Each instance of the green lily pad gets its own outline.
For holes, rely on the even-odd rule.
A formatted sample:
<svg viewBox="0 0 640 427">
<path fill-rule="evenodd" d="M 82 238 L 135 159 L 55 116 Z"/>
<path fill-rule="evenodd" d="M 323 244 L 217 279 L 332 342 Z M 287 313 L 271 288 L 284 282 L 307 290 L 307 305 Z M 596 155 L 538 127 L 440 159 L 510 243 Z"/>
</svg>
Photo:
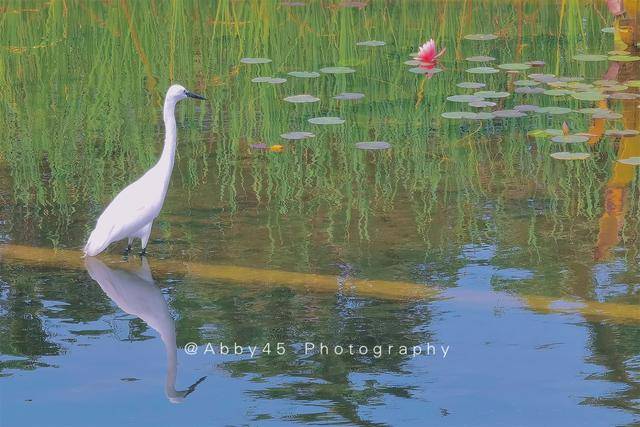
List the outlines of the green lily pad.
<svg viewBox="0 0 640 427">
<path fill-rule="evenodd" d="M 616 84 L 614 85 L 610 85 L 602 86 L 601 89 L 602 90 L 606 92 L 618 92 L 623 91 L 628 89 L 627 85 L 620 84 Z"/>
<path fill-rule="evenodd" d="M 528 131 L 527 136 L 535 138 L 548 138 L 550 137 L 563 135 L 563 131 L 558 129 L 535 129 L 537 130 Z"/>
<path fill-rule="evenodd" d="M 251 81 L 255 83 L 262 83 L 277 84 L 281 84 L 287 81 L 287 79 L 286 78 L 266 77 L 256 77 L 251 80 Z"/>
<path fill-rule="evenodd" d="M 412 60 L 408 60 L 404 62 L 404 64 L 412 66 L 418 66 L 422 64 L 422 61 L 413 59 Z"/>
<path fill-rule="evenodd" d="M 609 61 L 622 62 L 633 62 L 638 61 L 640 60 L 640 56 L 630 55 L 612 55 L 614 56 L 609 56 L 608 59 Z"/>
<path fill-rule="evenodd" d="M 618 81 L 614 80 L 595 80 L 597 81 L 593 81 L 592 83 L 597 86 L 612 86 L 617 85 L 620 83 Z"/>
<path fill-rule="evenodd" d="M 370 41 L 357 42 L 356 45 L 361 46 L 375 47 L 384 46 L 386 43 L 383 41 L 372 40 Z"/>
<path fill-rule="evenodd" d="M 555 75 L 551 74 L 546 74 L 535 73 L 527 75 L 529 78 L 535 81 L 537 81 L 541 83 L 549 83 L 553 82 L 558 81 L 558 79 Z"/>
<path fill-rule="evenodd" d="M 288 75 L 295 77 L 302 78 L 316 78 L 320 76 L 320 73 L 314 71 L 308 72 L 310 71 L 293 71 L 288 73 Z"/>
<path fill-rule="evenodd" d="M 468 40 L 481 41 L 485 41 L 494 40 L 498 38 L 498 36 L 493 34 L 468 34 L 470 35 L 465 35 L 464 38 Z"/>
<path fill-rule="evenodd" d="M 591 154 L 587 153 L 583 153 L 561 152 L 557 152 L 555 153 L 551 153 L 550 156 L 555 159 L 560 160 L 585 160 L 591 157 Z"/>
<path fill-rule="evenodd" d="M 411 68 L 407 71 L 417 74 L 434 74 L 438 73 L 442 71 L 442 69 L 436 68 L 429 69 L 424 67 L 413 67 L 415 68 Z"/>
<path fill-rule="evenodd" d="M 300 140 L 308 138 L 315 137 L 315 134 L 311 133 L 312 132 L 298 131 L 294 131 L 296 132 L 291 132 L 279 135 L 284 139 L 291 140 Z"/>
<path fill-rule="evenodd" d="M 391 148 L 391 146 L 388 142 L 380 141 L 373 141 L 369 142 L 359 142 L 355 144 L 356 148 L 363 150 L 385 150 Z"/>
<path fill-rule="evenodd" d="M 607 56 L 606 55 L 594 54 L 580 54 L 572 56 L 574 57 L 572 58 L 577 61 L 586 62 L 590 62 L 603 61 L 607 60 Z"/>
<path fill-rule="evenodd" d="M 481 101 L 477 101 L 469 102 L 469 106 L 477 108 L 493 107 L 498 105 L 494 102 L 482 100 Z"/>
<path fill-rule="evenodd" d="M 522 112 L 538 112 L 540 108 L 536 105 L 527 104 L 523 104 L 521 105 L 517 105 L 513 107 L 514 110 Z"/>
<path fill-rule="evenodd" d="M 640 80 L 632 80 L 630 81 L 625 82 L 625 83 L 626 86 L 636 88 L 640 88 Z"/>
<path fill-rule="evenodd" d="M 501 110 L 493 111 L 492 114 L 497 118 L 516 118 L 525 117 L 526 113 L 511 109 L 513 110 Z"/>
<path fill-rule="evenodd" d="M 554 96 L 564 96 L 573 94 L 574 92 L 570 90 L 562 89 L 548 89 L 550 90 L 546 90 L 543 92 L 545 95 Z"/>
<path fill-rule="evenodd" d="M 619 55 L 626 56 L 631 55 L 631 53 L 627 51 L 619 50 L 613 50 L 606 53 L 611 56 Z"/>
<path fill-rule="evenodd" d="M 343 92 L 338 95 L 333 97 L 333 99 L 346 101 L 353 100 L 357 100 L 361 99 L 365 97 L 365 94 L 361 93 L 357 93 Z"/>
<path fill-rule="evenodd" d="M 313 124 L 322 125 L 334 125 L 341 124 L 345 122 L 345 120 L 339 117 L 317 117 L 309 119 L 308 118 L 308 122 Z"/>
<path fill-rule="evenodd" d="M 285 97 L 284 100 L 285 101 L 292 103 L 311 103 L 320 101 L 320 99 L 316 97 L 306 94 L 302 94 L 300 95 L 296 95 Z"/>
<path fill-rule="evenodd" d="M 504 63 L 506 64 L 502 64 L 498 65 L 498 68 L 508 71 L 523 71 L 532 68 L 532 66 L 527 64 L 521 63 Z"/>
<path fill-rule="evenodd" d="M 491 67 L 475 67 L 473 68 L 467 69 L 466 72 L 473 74 L 492 74 L 497 73 L 500 71 L 498 69 Z"/>
<path fill-rule="evenodd" d="M 559 115 L 571 113 L 573 110 L 569 108 L 563 107 L 558 107 L 553 106 L 549 107 L 543 107 L 538 110 L 539 113 L 549 114 L 554 115 Z"/>
<path fill-rule="evenodd" d="M 330 74 L 344 74 L 353 73 L 357 70 L 347 67 L 326 67 L 319 70 L 321 73 Z"/>
<path fill-rule="evenodd" d="M 610 112 L 600 113 L 596 113 L 592 114 L 592 119 L 616 120 L 620 119 L 624 116 L 623 115 L 619 113 L 608 111 Z"/>
<path fill-rule="evenodd" d="M 593 92 L 578 92 L 571 94 L 572 97 L 578 100 L 587 101 L 599 101 L 607 98 L 608 97 L 604 94 L 600 92 L 595 92 L 591 91 Z"/>
<path fill-rule="evenodd" d="M 611 99 L 620 100 L 632 100 L 640 98 L 640 95 L 632 93 L 622 92 L 615 92 L 609 95 L 610 100 Z"/>
<path fill-rule="evenodd" d="M 546 89 L 539 87 L 532 87 L 524 86 L 526 87 L 521 87 L 515 88 L 514 92 L 520 94 L 530 95 L 543 93 Z"/>
<path fill-rule="evenodd" d="M 617 161 L 622 164 L 634 166 L 640 166 L 640 157 L 628 157 L 630 158 L 622 159 L 618 159 Z"/>
<path fill-rule="evenodd" d="M 469 89 L 478 89 L 486 87 L 486 83 L 474 82 L 463 82 L 456 84 L 457 87 Z"/>
<path fill-rule="evenodd" d="M 505 98 L 510 96 L 510 93 L 506 92 L 486 91 L 479 91 L 474 93 L 474 96 L 479 97 L 484 99 L 488 99 Z"/>
<path fill-rule="evenodd" d="M 475 62 L 491 62 L 496 60 L 496 58 L 489 56 L 479 55 L 475 55 L 477 56 L 473 56 L 466 58 L 466 61 Z"/>
<path fill-rule="evenodd" d="M 640 131 L 633 129 L 625 129 L 621 130 L 615 129 L 612 129 L 605 131 L 605 135 L 608 136 L 619 137 L 617 138 L 628 137 L 637 136 L 640 132 Z"/>
<path fill-rule="evenodd" d="M 467 103 L 472 102 L 481 101 L 484 99 L 482 98 L 477 96 L 471 95 L 455 95 L 447 97 L 447 100 L 454 102 L 460 102 Z"/>
<path fill-rule="evenodd" d="M 611 33 L 611 34 L 615 33 L 615 28 L 613 27 L 605 27 L 601 29 L 601 32 L 606 33 Z"/>
<path fill-rule="evenodd" d="M 272 62 L 272 60 L 268 58 L 252 58 L 248 57 L 246 58 L 242 58 L 241 57 L 240 62 L 246 64 L 263 64 Z"/>
<path fill-rule="evenodd" d="M 539 84 L 541 83 L 534 80 L 516 80 L 515 82 L 514 80 L 514 85 L 522 87 L 529 87 L 541 85 Z"/>
<path fill-rule="evenodd" d="M 558 143 L 566 143 L 570 144 L 575 143 L 581 143 L 589 141 L 589 137 L 584 135 L 559 135 L 551 138 L 551 141 Z"/>
</svg>

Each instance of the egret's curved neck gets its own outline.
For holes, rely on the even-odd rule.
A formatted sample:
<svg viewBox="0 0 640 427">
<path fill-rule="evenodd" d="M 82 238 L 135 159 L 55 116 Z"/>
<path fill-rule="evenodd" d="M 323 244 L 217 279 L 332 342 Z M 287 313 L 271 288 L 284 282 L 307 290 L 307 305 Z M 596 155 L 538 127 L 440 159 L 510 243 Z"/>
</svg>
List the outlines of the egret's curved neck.
<svg viewBox="0 0 640 427">
<path fill-rule="evenodd" d="M 158 163 L 168 168 L 168 175 L 170 175 L 173 165 L 175 156 L 177 137 L 177 132 L 175 116 L 175 110 L 176 102 L 169 99 L 165 99 L 163 111 L 163 116 L 165 128 L 165 139 L 162 154 Z"/>
</svg>

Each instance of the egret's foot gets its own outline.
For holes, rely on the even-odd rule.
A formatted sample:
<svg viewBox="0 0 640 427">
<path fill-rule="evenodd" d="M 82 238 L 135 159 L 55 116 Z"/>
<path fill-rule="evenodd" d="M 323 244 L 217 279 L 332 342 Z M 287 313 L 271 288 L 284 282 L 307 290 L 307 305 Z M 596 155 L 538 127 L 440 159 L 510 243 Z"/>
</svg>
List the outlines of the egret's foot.
<svg viewBox="0 0 640 427">
<path fill-rule="evenodd" d="M 123 255 L 125 256 L 129 255 L 129 252 L 130 254 L 132 248 L 131 245 L 128 245 L 126 249 L 124 250 Z"/>
<path fill-rule="evenodd" d="M 147 255 L 146 248 L 143 248 L 139 254 L 142 257 Z"/>
</svg>

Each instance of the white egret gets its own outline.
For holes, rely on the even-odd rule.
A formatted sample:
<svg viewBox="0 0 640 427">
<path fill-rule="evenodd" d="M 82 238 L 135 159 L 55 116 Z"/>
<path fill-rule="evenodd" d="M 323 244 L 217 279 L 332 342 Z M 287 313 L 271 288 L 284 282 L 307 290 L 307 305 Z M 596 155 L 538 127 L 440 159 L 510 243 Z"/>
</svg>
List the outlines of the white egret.
<svg viewBox="0 0 640 427">
<path fill-rule="evenodd" d="M 177 102 L 188 97 L 199 99 L 206 99 L 202 96 L 190 92 L 180 85 L 172 85 L 168 90 L 164 101 L 163 116 L 165 128 L 165 138 L 163 151 L 158 162 L 141 177 L 121 191 L 113 200 L 99 217 L 95 228 L 92 232 L 84 248 L 85 256 L 96 256 L 108 247 L 112 243 L 127 238 L 128 242 L 127 252 L 129 252 L 134 238 L 140 238 L 142 248 L 141 255 L 145 254 L 153 222 L 158 215 L 163 205 L 173 168 L 177 141 L 176 136 L 175 106 Z"/>
<path fill-rule="evenodd" d="M 112 269 L 108 267 L 98 259 L 89 257 L 85 261 L 85 266 L 90 276 L 96 281 L 111 300 L 123 311 L 141 319 L 149 326 L 158 332 L 164 345 L 167 359 L 167 369 L 165 385 L 165 393 L 169 401 L 173 403 L 181 403 L 206 377 L 199 378 L 192 386 L 180 391 L 175 389 L 177 373 L 177 352 L 175 324 L 163 295 L 158 287 L 154 283 L 147 260 L 143 257 L 141 268 L 136 271 L 130 271 L 119 269 Z"/>
</svg>

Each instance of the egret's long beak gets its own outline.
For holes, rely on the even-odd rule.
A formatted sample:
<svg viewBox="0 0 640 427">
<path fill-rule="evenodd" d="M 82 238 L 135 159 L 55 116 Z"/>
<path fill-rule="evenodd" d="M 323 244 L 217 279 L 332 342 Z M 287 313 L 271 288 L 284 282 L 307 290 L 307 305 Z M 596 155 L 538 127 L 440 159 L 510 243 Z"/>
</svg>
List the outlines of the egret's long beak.
<svg viewBox="0 0 640 427">
<path fill-rule="evenodd" d="M 189 97 L 202 100 L 206 100 L 207 99 L 203 96 L 187 91 L 186 94 Z"/>
</svg>

